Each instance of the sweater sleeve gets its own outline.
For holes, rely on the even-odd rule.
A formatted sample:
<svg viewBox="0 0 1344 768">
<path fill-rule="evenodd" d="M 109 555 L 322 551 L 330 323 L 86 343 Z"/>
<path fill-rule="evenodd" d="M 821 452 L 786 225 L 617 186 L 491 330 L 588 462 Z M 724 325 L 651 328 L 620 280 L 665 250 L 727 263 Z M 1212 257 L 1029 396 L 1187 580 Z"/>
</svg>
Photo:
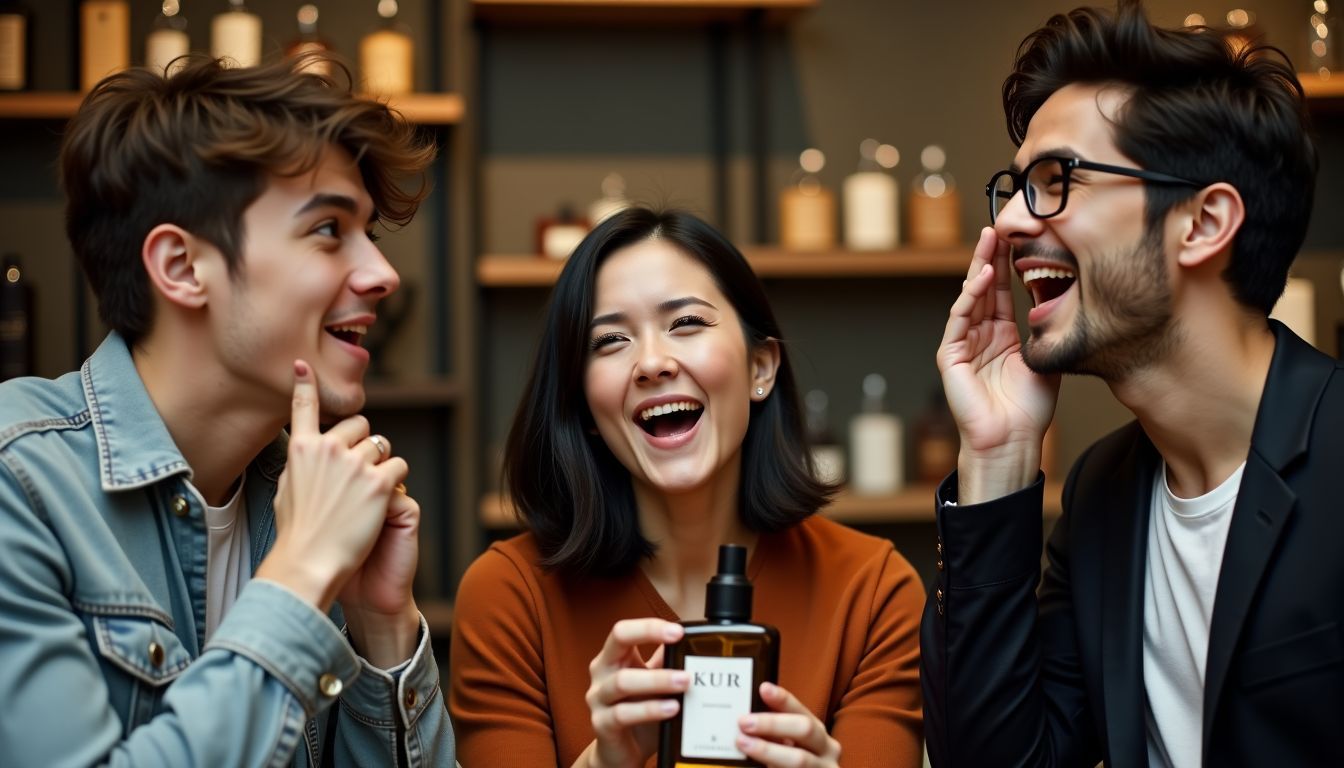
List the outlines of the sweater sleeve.
<svg viewBox="0 0 1344 768">
<path fill-rule="evenodd" d="M 476 560 L 464 575 L 458 590 L 451 640 L 450 689 L 449 709 L 457 736 L 457 757 L 463 766 L 508 765 L 549 766 L 558 764 L 542 654 L 542 640 L 535 592 L 518 565 L 493 547 Z"/>
<path fill-rule="evenodd" d="M 866 766 L 918 766 L 922 764 L 922 698 L 919 674 L 919 626 L 924 600 L 923 586 L 913 568 L 892 549 L 888 549 L 878 576 L 869 613 L 868 636 L 862 659 L 834 717 L 830 734 L 842 744 L 841 763 L 848 768 L 862 768 Z"/>
</svg>

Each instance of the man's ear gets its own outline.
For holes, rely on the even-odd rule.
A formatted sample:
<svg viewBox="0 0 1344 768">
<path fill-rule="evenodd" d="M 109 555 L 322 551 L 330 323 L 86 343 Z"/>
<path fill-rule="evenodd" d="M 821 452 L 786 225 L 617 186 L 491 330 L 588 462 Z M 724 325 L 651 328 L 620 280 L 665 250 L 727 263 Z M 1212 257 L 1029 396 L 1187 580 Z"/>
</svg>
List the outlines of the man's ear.
<svg viewBox="0 0 1344 768">
<path fill-rule="evenodd" d="M 750 398 L 757 402 L 765 400 L 769 395 L 773 387 L 780 360 L 780 351 L 779 342 L 775 339 L 769 339 L 754 348 L 750 354 L 751 378 L 751 387 Z"/>
<path fill-rule="evenodd" d="M 168 302 L 186 308 L 201 308 L 206 304 L 207 298 L 204 282 L 200 277 L 202 242 L 180 227 L 172 224 L 159 224 L 152 229 L 146 237 L 142 249 L 142 261 L 152 286 Z"/>
<path fill-rule="evenodd" d="M 1178 207 L 1177 221 L 1178 249 L 1178 262 L 1182 267 L 1191 268 L 1199 266 L 1220 253 L 1229 252 L 1235 237 L 1244 221 L 1245 215 L 1244 203 L 1237 189 L 1226 182 L 1219 182 L 1200 190 L 1192 200 Z"/>
</svg>

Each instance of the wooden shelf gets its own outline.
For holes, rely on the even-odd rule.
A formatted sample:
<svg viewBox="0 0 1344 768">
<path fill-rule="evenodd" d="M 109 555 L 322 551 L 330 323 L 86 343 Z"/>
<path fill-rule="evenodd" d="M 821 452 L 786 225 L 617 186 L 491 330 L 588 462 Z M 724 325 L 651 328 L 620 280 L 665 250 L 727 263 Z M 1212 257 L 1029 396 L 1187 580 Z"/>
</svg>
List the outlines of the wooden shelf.
<svg viewBox="0 0 1344 768">
<path fill-rule="evenodd" d="M 912 485 L 895 495 L 866 497 L 853 495 L 843 490 L 830 505 L 822 510 L 821 514 L 833 520 L 850 525 L 870 525 L 935 521 L 935 486 L 926 484 Z M 483 496 L 479 511 L 480 521 L 485 528 L 495 530 L 519 529 L 519 524 L 510 505 L 502 494 L 488 493 Z M 1048 518 L 1057 518 L 1061 513 L 1062 484 L 1047 482 L 1044 493 L 1044 515 Z"/>
<path fill-rule="evenodd" d="M 932 522 L 935 518 L 935 486 L 923 484 L 909 486 L 898 494 L 886 496 L 856 496 L 844 490 L 820 513 L 831 519 L 850 525 L 865 525 L 916 522 Z M 1062 484 L 1046 482 L 1044 494 L 1044 515 L 1048 518 L 1058 517 L 1061 512 Z"/>
<path fill-rule="evenodd" d="M 405 381 L 371 380 L 365 384 L 366 408 L 385 410 L 408 409 L 430 407 L 443 407 L 453 405 L 460 398 L 460 388 L 456 381 L 448 378 L 429 379 Z"/>
<path fill-rule="evenodd" d="M 449 639 L 452 625 L 454 606 L 452 602 L 441 598 L 417 600 L 417 605 L 420 611 L 425 618 L 432 638 L 435 642 L 446 643 Z"/>
<path fill-rule="evenodd" d="M 1317 73 L 1303 72 L 1298 72 L 1298 78 L 1302 85 L 1308 100 L 1331 100 L 1344 98 L 1344 72 L 1339 72 L 1328 78 L 1322 78 Z"/>
<path fill-rule="evenodd" d="M 79 92 L 22 92 L 0 94 L 0 118 L 19 119 L 68 119 L 74 116 L 85 95 Z M 391 97 L 387 101 L 390 107 L 398 111 L 410 122 L 423 125 L 448 125 L 460 122 L 464 114 L 464 104 L 460 95 L 453 93 L 418 93 Z"/>
<path fill-rule="evenodd" d="M 786 251 L 777 247 L 747 247 L 742 250 L 758 276 L 766 278 L 938 277 L 964 277 L 970 261 L 973 245 L 947 249 L 928 249 L 908 248 L 895 251 L 869 252 L 836 251 L 808 253 Z M 477 262 L 476 271 L 479 284 L 489 287 L 520 287 L 553 285 L 565 261 L 526 255 L 483 255 Z"/>
<path fill-rule="evenodd" d="M 678 24 L 693 25 L 744 20 L 751 12 L 761 12 L 768 23 L 780 23 L 816 6 L 820 0 L 472 0 L 474 15 L 478 20 L 500 24 L 556 25 L 575 24 Z"/>
</svg>

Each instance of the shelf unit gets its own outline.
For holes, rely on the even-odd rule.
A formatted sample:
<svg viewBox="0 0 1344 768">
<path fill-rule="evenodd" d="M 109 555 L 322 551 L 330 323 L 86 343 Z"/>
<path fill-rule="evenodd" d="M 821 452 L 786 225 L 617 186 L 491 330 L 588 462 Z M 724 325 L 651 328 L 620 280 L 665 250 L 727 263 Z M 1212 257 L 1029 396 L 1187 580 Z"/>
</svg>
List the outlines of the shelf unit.
<svg viewBox="0 0 1344 768">
<path fill-rule="evenodd" d="M 944 249 L 905 248 L 892 251 L 862 252 L 839 250 L 820 252 L 796 252 L 768 246 L 743 247 L 742 251 L 756 274 L 764 278 L 937 277 L 963 276 L 967 270 L 973 245 Z M 482 286 L 496 288 L 546 286 L 554 283 L 564 265 L 565 261 L 537 256 L 486 254 L 476 264 L 476 279 Z"/>
<path fill-rule="evenodd" d="M 844 490 L 820 513 L 833 520 L 850 525 L 879 525 L 909 523 L 928 523 L 934 521 L 935 486 L 930 484 L 914 484 L 896 494 L 877 496 L 857 496 Z M 480 505 L 479 513 L 482 525 L 491 530 L 514 530 L 520 527 L 511 504 L 504 495 L 491 493 L 484 496 Z M 1044 495 L 1044 516 L 1048 519 L 1057 518 L 1061 513 L 1062 483 L 1046 483 Z"/>
<path fill-rule="evenodd" d="M 74 116 L 85 95 L 81 92 L 50 91 L 43 92 L 0 93 L 0 119 L 68 119 Z M 402 114 L 407 121 L 425 126 L 443 126 L 454 125 L 462 121 L 465 112 L 464 101 L 458 93 L 414 93 L 390 97 L 385 100 L 388 105 Z"/>
</svg>

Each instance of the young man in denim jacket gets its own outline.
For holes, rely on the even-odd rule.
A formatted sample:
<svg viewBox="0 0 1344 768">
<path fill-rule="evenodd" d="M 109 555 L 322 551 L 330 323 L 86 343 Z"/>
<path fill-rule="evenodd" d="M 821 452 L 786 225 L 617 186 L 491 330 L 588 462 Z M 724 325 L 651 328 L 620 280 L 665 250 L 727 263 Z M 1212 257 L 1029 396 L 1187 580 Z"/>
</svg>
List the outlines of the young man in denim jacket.
<svg viewBox="0 0 1344 768">
<path fill-rule="evenodd" d="M 112 332 L 81 369 L 54 380 L 20 379 L 0 386 L 0 744 L 14 765 L 453 765 L 454 745 L 427 631 L 410 592 L 417 560 L 419 508 L 400 486 L 408 467 L 359 415 L 368 353 L 359 344 L 380 300 L 398 288 L 398 276 L 372 242 L 375 223 L 409 221 L 423 193 L 402 190 L 399 178 L 420 175 L 434 153 L 382 105 L 355 98 L 348 87 L 283 64 L 231 70 L 210 59 L 194 59 L 169 80 L 142 69 L 109 77 L 92 91 L 69 126 L 61 158 L 69 237 Z M 338 422 L 323 434 L 319 415 Z"/>
</svg>

